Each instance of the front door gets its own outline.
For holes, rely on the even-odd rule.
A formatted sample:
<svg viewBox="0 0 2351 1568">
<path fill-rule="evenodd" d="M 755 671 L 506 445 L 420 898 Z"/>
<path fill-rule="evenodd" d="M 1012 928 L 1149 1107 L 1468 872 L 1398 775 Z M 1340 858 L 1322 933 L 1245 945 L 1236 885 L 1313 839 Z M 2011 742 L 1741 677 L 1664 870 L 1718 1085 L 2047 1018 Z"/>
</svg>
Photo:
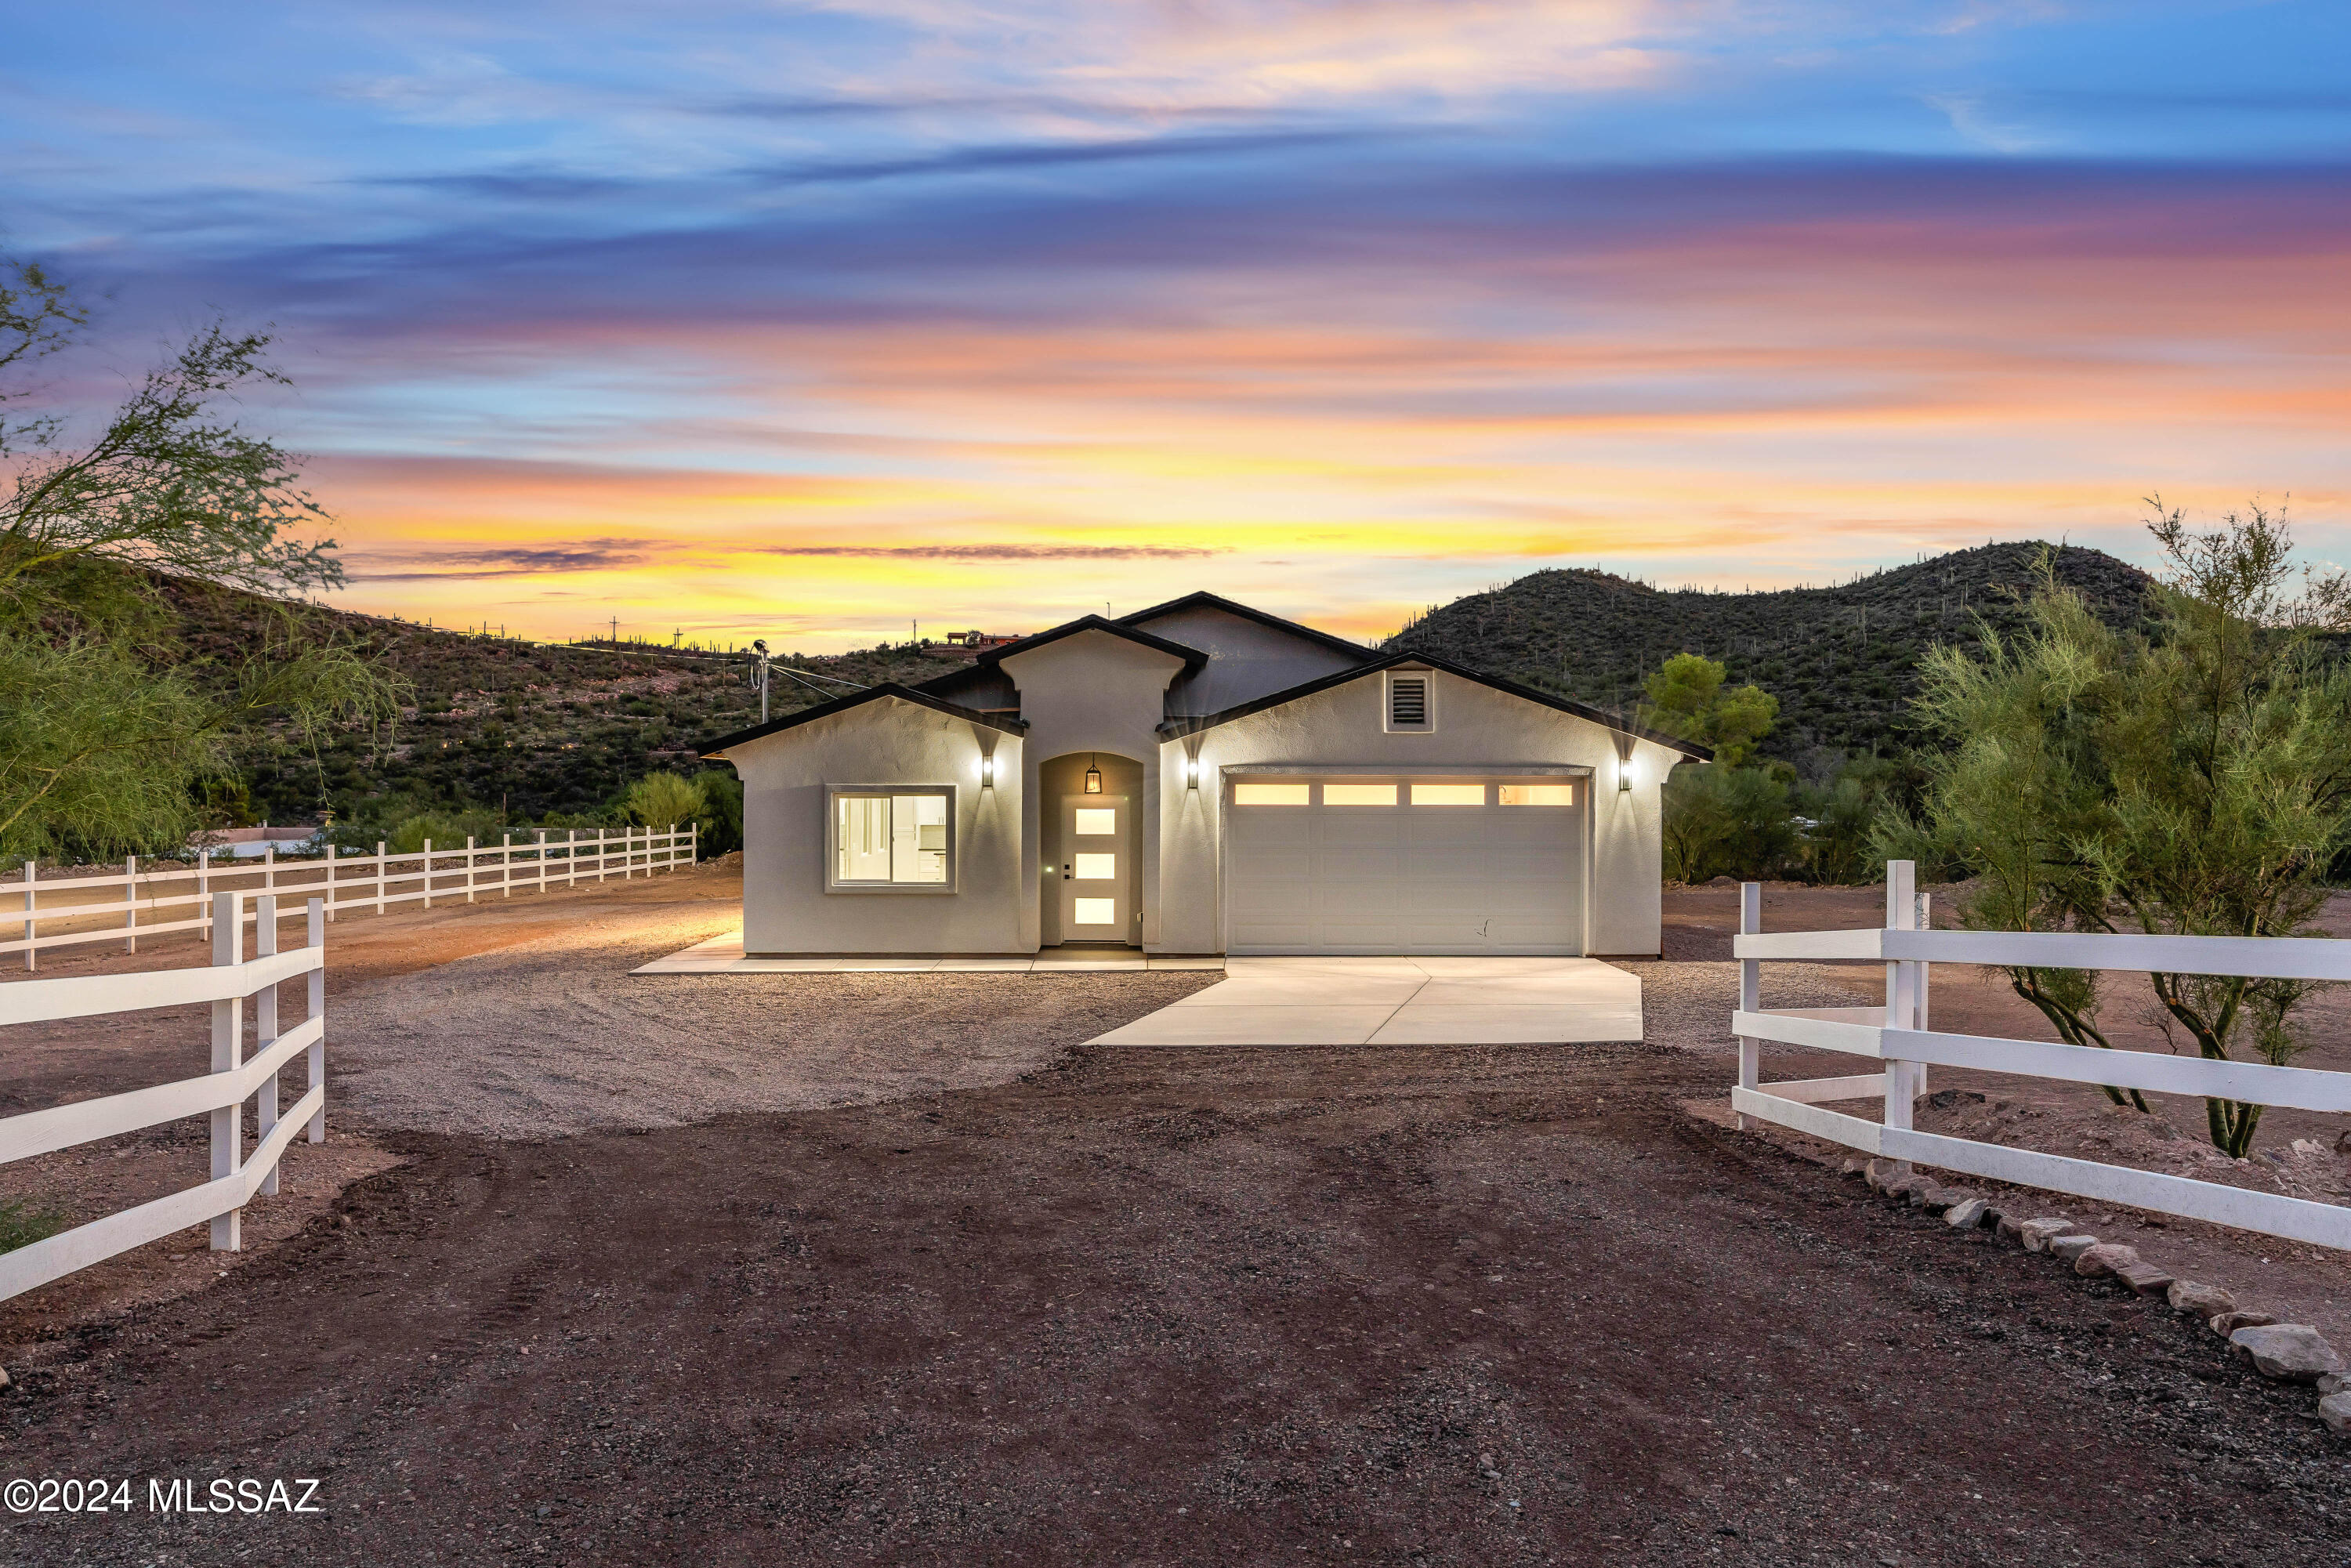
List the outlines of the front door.
<svg viewBox="0 0 2351 1568">
<path fill-rule="evenodd" d="M 1129 800 L 1124 795 L 1081 794 L 1061 797 L 1061 928 L 1063 943 L 1131 944 L 1134 938 L 1130 885 Z"/>
</svg>

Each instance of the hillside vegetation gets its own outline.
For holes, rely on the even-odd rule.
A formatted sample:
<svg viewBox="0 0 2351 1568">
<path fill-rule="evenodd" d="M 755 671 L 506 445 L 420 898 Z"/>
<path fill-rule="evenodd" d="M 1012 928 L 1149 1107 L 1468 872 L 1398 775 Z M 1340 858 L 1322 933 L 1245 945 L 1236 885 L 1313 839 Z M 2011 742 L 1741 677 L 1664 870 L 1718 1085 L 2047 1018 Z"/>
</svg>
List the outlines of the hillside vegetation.
<svg viewBox="0 0 2351 1568">
<path fill-rule="evenodd" d="M 707 654 L 485 637 L 329 609 L 322 612 L 413 686 L 412 701 L 391 734 L 345 733 L 316 756 L 291 744 L 263 747 L 244 785 L 216 799 L 219 824 L 384 815 L 395 809 L 480 808 L 519 822 L 601 812 L 635 779 L 662 769 L 695 772 L 696 743 L 757 720 L 758 704 L 741 661 Z M 1731 685 L 1756 684 L 1780 700 L 1780 718 L 1761 751 L 1824 772 L 1835 754 L 1867 755 L 1909 736 L 1908 703 L 1921 653 L 1935 642 L 1968 638 L 1976 614 L 2012 632 L 2039 545 L 2010 544 L 1970 549 L 1827 588 L 1745 593 L 1665 591 L 1586 569 L 1543 571 L 1428 612 L 1387 644 L 1417 649 L 1614 709 L 1637 707 L 1643 681 L 1675 653 L 1693 652 L 1724 662 Z M 795 681 L 787 668 L 862 684 L 921 681 L 962 666 L 912 645 L 888 645 L 847 654 L 781 659 L 770 689 L 771 716 L 822 702 L 824 683 Z M 177 580 L 165 586 L 191 657 L 220 660 L 257 635 L 267 601 L 239 591 Z M 2057 550 L 2056 572 L 2116 625 L 2138 623 L 2146 574 L 2097 550 Z"/>
<path fill-rule="evenodd" d="M 718 656 L 501 639 L 420 627 L 404 622 L 332 610 L 321 612 L 413 686 L 398 726 L 387 734 L 343 733 L 317 755 L 292 745 L 264 746 L 243 787 L 216 796 L 217 825 L 313 820 L 330 807 L 340 818 L 387 816 L 406 808 L 483 808 L 517 822 L 602 812 L 625 787 L 651 771 L 696 769 L 695 744 L 758 719 L 758 695 L 746 684 L 744 662 Z M 256 637 L 270 606 L 252 594 L 175 579 L 165 586 L 189 657 L 219 662 Z M 843 655 L 782 660 L 771 680 L 769 713 L 778 716 L 826 699 L 820 691 L 789 676 L 783 664 L 862 685 L 927 679 L 961 665 L 908 646 L 887 646 Z"/>
<path fill-rule="evenodd" d="M 1866 756 L 1913 737 L 1909 706 L 1922 653 L 1936 643 L 1971 642 L 1979 615 L 2008 634 L 2022 625 L 2022 598 L 2043 544 L 1990 544 L 1833 586 L 1740 593 L 1662 590 L 1590 569 L 1544 570 L 1426 612 L 1388 641 L 1386 646 L 1428 653 L 1542 689 L 1628 713 L 1638 707 L 1644 680 L 1676 653 L 1695 653 L 1723 663 L 1730 685 L 1754 684 L 1779 700 L 1779 721 L 1761 749 L 1813 772 L 1825 772 L 1838 755 Z M 2101 618 L 2118 627 L 2138 627 L 2145 617 L 2147 573 L 2100 551 L 2069 547 L 2053 552 L 2057 580 L 2081 592 Z"/>
</svg>

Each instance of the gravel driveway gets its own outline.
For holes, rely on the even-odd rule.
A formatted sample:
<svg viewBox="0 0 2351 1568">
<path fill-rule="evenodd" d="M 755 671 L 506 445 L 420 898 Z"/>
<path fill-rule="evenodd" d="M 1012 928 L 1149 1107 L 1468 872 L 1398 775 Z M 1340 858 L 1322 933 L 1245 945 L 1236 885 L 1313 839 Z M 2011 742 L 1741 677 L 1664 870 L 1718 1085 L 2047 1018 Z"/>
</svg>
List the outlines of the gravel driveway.
<svg viewBox="0 0 2351 1568">
<path fill-rule="evenodd" d="M 801 1110 L 1009 1082 L 1079 1043 L 1222 978 L 1218 973 L 631 975 L 636 966 L 712 936 L 729 913 L 699 904 L 594 909 L 570 930 L 408 973 L 371 977 L 351 987 L 333 1003 L 341 1113 L 364 1131 L 417 1130 L 517 1139 L 681 1125 L 730 1113 Z"/>
</svg>

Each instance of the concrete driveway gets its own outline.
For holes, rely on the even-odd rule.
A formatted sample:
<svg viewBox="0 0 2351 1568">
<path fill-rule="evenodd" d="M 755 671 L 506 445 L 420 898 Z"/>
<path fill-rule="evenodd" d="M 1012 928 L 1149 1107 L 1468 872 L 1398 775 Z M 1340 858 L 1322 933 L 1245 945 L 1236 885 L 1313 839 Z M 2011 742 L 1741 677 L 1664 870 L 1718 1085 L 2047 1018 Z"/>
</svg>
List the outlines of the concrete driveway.
<svg viewBox="0 0 2351 1568">
<path fill-rule="evenodd" d="M 1428 957 L 1238 957 L 1226 961 L 1228 979 L 1088 1042 L 1113 1046 L 1203 1046 L 1389 1044 L 1455 1045 L 1565 1042 L 1638 1041 L 1643 1036 L 1640 984 L 1635 976 L 1603 962 L 1586 958 L 1432 956 Z"/>
</svg>

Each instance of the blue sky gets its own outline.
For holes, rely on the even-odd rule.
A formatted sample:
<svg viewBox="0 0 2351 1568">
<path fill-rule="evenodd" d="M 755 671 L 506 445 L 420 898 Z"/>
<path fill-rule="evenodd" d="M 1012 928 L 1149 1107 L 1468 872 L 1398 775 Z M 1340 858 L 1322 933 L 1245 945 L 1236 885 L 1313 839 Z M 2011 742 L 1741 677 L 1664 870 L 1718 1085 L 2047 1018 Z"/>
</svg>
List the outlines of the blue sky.
<svg viewBox="0 0 2351 1568">
<path fill-rule="evenodd" d="M 1549 565 L 1727 586 L 1815 580 L 1984 538 L 2065 536 L 2141 558 L 2137 498 L 2156 488 L 2201 512 L 2288 493 L 2311 549 L 2346 556 L 2351 8 L 2335 5 L 1081 4 L 981 6 L 910 0 L 831 5 L 190 7 L 89 5 L 17 20 L 0 73 L 0 238 L 104 295 L 99 333 L 54 392 L 90 404 L 174 334 L 214 314 L 274 325 L 297 390 L 248 413 L 303 454 L 352 568 L 351 605 L 564 635 L 597 620 L 825 649 L 901 634 L 907 621 L 1014 629 L 1206 586 L 1363 636 L 1392 630 L 1412 608 Z"/>
</svg>

